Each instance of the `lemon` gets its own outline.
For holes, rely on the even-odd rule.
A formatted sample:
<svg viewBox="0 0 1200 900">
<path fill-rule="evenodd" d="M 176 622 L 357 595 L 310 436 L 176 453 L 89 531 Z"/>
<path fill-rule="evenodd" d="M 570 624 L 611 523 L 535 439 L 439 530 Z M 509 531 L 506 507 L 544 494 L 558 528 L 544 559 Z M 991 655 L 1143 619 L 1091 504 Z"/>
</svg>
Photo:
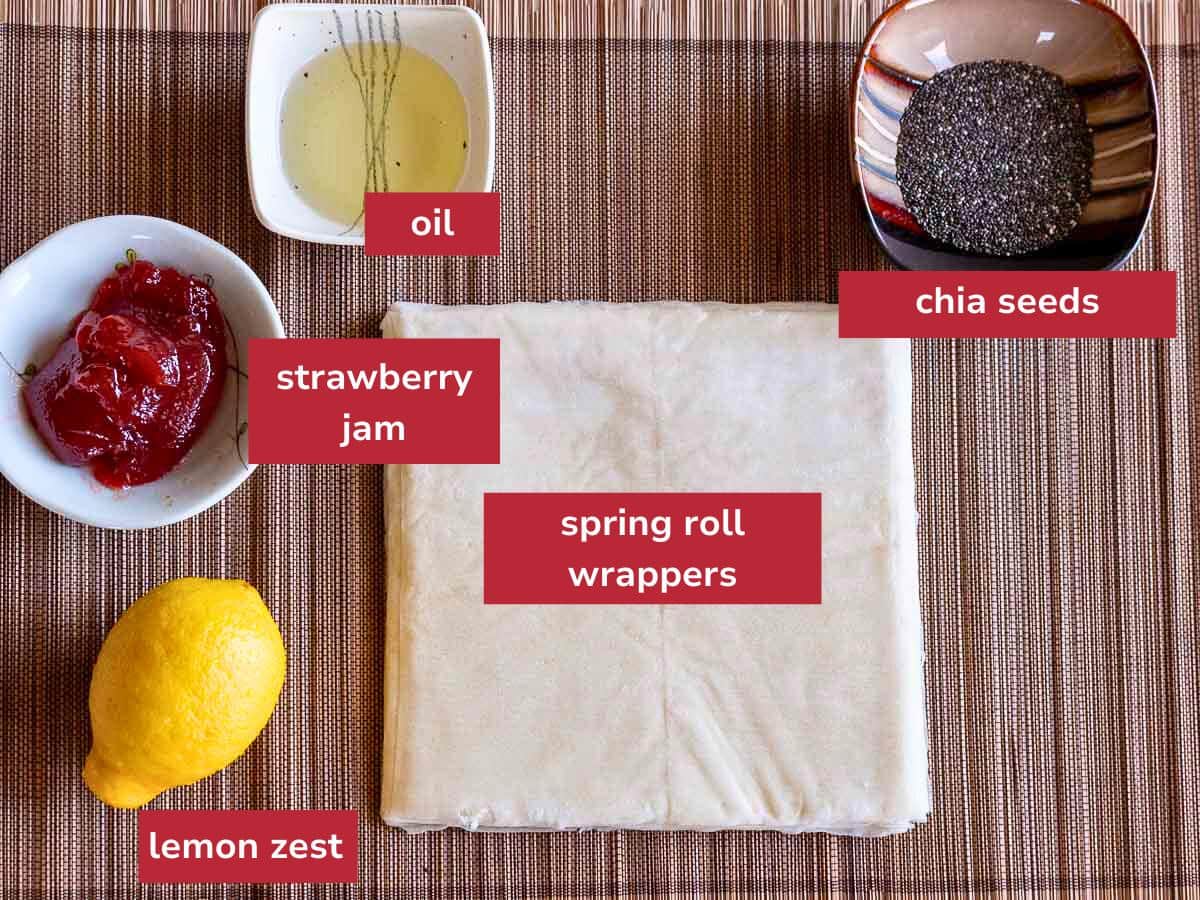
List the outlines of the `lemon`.
<svg viewBox="0 0 1200 900">
<path fill-rule="evenodd" d="M 166 789 L 200 780 L 234 762 L 262 731 L 276 706 L 285 674 L 285 652 L 278 627 L 257 591 L 244 581 L 184 578 L 165 583 L 140 598 L 120 617 L 105 640 L 93 671 L 89 698 L 93 743 L 82 773 L 86 784 L 101 801 L 114 807 L 133 808 L 145 804 Z"/>
</svg>

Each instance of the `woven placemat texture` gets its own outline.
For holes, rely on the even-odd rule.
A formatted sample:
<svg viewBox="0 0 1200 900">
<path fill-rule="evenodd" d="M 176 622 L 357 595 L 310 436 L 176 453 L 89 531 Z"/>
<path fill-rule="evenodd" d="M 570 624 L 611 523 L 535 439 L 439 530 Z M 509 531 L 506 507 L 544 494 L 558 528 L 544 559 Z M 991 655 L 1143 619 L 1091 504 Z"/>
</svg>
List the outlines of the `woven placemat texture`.
<svg viewBox="0 0 1200 900">
<path fill-rule="evenodd" d="M 1194 5 L 1126 0 L 1119 5 L 1150 45 L 1162 101 L 1162 180 L 1153 222 L 1131 266 L 1179 272 L 1179 338 L 1172 341 L 917 341 L 913 351 L 921 577 L 934 816 L 907 835 L 878 841 L 755 833 L 399 834 L 378 819 L 385 571 L 380 467 L 265 466 L 226 502 L 188 522 L 144 533 L 112 533 L 69 523 L 0 484 L 0 892 L 2 897 L 224 897 L 792 896 L 809 891 L 939 892 L 1200 887 L 1200 418 L 1200 218 L 1197 214 L 1200 40 Z M 63 225 L 94 215 L 143 212 L 180 221 L 235 249 L 266 282 L 293 337 L 374 336 L 387 303 L 398 299 L 482 303 L 532 299 L 834 300 L 837 269 L 883 266 L 851 194 L 845 127 L 851 64 L 879 3 L 488 3 L 480 9 L 492 30 L 498 108 L 497 182 L 505 207 L 500 259 L 367 259 L 359 250 L 302 244 L 267 233 L 253 216 L 244 170 L 242 113 L 250 2 L 10 2 L 0 33 L 0 265 Z M 138 888 L 135 879 L 136 815 L 99 806 L 79 780 L 89 741 L 86 698 L 90 668 L 105 633 L 129 602 L 158 582 L 185 574 L 246 578 L 260 589 L 281 625 L 291 660 L 278 713 L 245 758 L 220 775 L 168 794 L 160 807 L 352 807 L 361 813 L 361 885 L 318 887 Z"/>
</svg>

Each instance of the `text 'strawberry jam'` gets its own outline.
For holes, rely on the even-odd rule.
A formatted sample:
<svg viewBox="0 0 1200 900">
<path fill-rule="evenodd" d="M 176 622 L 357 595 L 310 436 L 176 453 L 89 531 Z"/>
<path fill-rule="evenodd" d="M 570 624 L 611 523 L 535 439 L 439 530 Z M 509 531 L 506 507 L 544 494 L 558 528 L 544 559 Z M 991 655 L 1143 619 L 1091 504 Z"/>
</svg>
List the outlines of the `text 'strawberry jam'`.
<svg viewBox="0 0 1200 900">
<path fill-rule="evenodd" d="M 224 320 L 216 296 L 204 280 L 136 259 L 99 284 L 88 307 L 50 361 L 31 379 L 24 392 L 26 406 L 42 438 L 61 461 L 72 466 L 90 465 L 95 477 L 106 486 L 123 487 L 153 482 L 174 468 L 191 448 L 212 417 L 221 397 L 227 367 Z"/>
</svg>

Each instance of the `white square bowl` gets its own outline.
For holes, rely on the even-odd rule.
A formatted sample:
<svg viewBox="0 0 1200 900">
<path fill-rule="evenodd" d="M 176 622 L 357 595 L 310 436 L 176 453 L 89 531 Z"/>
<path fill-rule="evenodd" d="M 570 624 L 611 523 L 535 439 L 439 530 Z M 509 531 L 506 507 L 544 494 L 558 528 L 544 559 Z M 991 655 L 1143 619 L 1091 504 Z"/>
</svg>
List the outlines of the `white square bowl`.
<svg viewBox="0 0 1200 900">
<path fill-rule="evenodd" d="M 351 230 L 315 211 L 302 200 L 287 177 L 283 162 L 280 135 L 283 100 L 293 77 L 314 58 L 332 46 L 335 14 L 351 26 L 356 15 L 398 14 L 404 44 L 434 59 L 454 80 L 465 101 L 468 130 L 468 154 L 457 192 L 483 192 L 491 190 L 494 167 L 494 96 L 489 44 L 483 22 L 473 10 L 463 6 L 424 6 L 301 3 L 268 5 L 255 17 L 249 49 L 246 104 L 246 147 L 248 174 L 255 213 L 266 228 L 285 236 L 319 243 L 364 244 L 362 224 Z"/>
</svg>

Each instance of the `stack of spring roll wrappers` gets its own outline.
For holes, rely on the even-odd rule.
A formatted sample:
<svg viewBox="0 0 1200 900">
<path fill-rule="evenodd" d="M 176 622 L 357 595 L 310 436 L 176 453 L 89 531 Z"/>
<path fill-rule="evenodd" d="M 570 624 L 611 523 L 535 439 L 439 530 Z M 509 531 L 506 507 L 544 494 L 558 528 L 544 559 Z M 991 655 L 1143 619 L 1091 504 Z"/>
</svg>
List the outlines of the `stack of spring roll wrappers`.
<svg viewBox="0 0 1200 900">
<path fill-rule="evenodd" d="M 863 835 L 902 832 L 928 812 L 911 440 L 911 379 L 908 341 L 838 341 L 836 309 L 827 305 L 623 304 L 553 303 L 476 308 L 397 304 L 382 324 L 385 337 L 500 338 L 501 464 L 389 466 L 387 481 L 389 591 L 383 801 L 384 820 L 408 828 L 580 829 L 585 828 L 821 830 Z M 765 491 L 821 492 L 823 603 L 819 606 L 483 606 L 483 494 L 498 491 Z"/>
<path fill-rule="evenodd" d="M 1147 43 L 1162 107 L 1161 181 L 1152 221 L 1130 267 L 1179 272 L 1179 337 L 1173 341 L 914 341 L 911 350 L 913 443 L 931 813 L 926 822 L 884 840 L 767 831 L 405 832 L 382 821 L 387 585 L 384 472 L 381 467 L 265 466 L 221 505 L 187 522 L 148 532 L 102 532 L 59 519 L 0 484 L 0 793 L 6 813 L 0 867 L 5 898 L 167 897 L 206 891 L 136 885 L 137 817 L 100 808 L 78 780 L 90 738 L 86 716 L 87 678 L 104 634 L 128 603 L 158 582 L 184 574 L 245 578 L 259 588 L 282 626 L 290 667 L 278 713 L 245 758 L 221 774 L 163 799 L 173 808 L 350 808 L 360 811 L 360 885 L 226 886 L 206 892 L 229 898 L 736 897 L 858 892 L 936 894 L 1183 889 L 1200 887 L 1200 543 L 1200 201 L 1200 20 L 1191 2 L 1122 0 L 1115 5 Z M 12 200 L 0 236 L 3 265 L 51 232 L 81 218 L 129 211 L 164 216 L 203 231 L 241 255 L 269 287 L 292 337 L 376 337 L 388 306 L 400 299 L 479 304 L 521 301 L 834 301 L 837 270 L 884 267 L 850 185 L 846 120 L 855 52 L 883 1 L 619 4 L 481 2 L 478 8 L 492 35 L 497 108 L 497 188 L 503 196 L 503 256 L 489 259 L 385 259 L 276 237 L 256 221 L 246 186 L 242 127 L 248 33 L 254 2 L 13 0 L 0 6 L 0 191 Z"/>
</svg>

